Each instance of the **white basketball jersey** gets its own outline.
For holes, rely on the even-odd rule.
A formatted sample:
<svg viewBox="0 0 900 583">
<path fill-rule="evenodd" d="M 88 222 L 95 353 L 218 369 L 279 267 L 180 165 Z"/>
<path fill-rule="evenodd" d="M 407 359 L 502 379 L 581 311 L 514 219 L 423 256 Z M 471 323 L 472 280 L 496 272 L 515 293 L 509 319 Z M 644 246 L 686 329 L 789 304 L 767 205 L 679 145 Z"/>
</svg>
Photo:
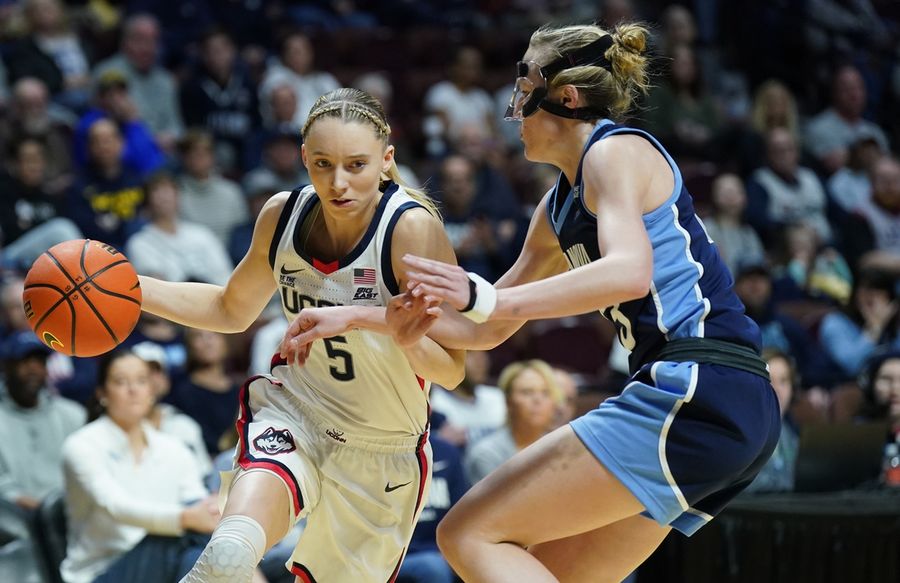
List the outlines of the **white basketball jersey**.
<svg viewBox="0 0 900 583">
<path fill-rule="evenodd" d="M 311 406 L 338 430 L 361 436 L 382 437 L 418 435 L 426 429 L 428 418 L 428 392 L 431 384 L 417 377 L 403 353 L 390 336 L 363 330 L 353 330 L 342 335 L 314 342 L 305 365 L 282 367 L 289 389 Z M 371 223 L 359 243 L 346 257 L 328 264 L 310 256 L 302 246 L 300 236 L 301 226 L 320 203 L 312 185 L 293 191 L 283 210 L 274 235 L 269 256 L 285 315 L 291 322 L 303 308 L 339 305 L 385 306 L 398 291 L 391 263 L 391 239 L 397 220 L 408 209 L 421 206 L 396 184 L 389 183 L 378 204 Z"/>
</svg>

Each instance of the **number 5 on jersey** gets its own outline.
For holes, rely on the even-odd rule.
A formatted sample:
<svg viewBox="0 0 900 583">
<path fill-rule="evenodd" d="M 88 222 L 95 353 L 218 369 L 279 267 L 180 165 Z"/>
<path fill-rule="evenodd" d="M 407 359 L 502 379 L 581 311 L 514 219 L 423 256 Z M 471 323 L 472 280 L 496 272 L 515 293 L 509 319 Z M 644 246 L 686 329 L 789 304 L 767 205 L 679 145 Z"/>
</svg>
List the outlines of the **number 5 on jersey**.
<svg viewBox="0 0 900 583">
<path fill-rule="evenodd" d="M 349 381 L 355 378 L 352 356 L 349 352 L 337 346 L 340 344 L 346 344 L 346 339 L 342 336 L 336 336 L 323 339 L 328 357 L 336 363 L 329 367 L 331 376 L 337 380 L 342 381 Z"/>
</svg>

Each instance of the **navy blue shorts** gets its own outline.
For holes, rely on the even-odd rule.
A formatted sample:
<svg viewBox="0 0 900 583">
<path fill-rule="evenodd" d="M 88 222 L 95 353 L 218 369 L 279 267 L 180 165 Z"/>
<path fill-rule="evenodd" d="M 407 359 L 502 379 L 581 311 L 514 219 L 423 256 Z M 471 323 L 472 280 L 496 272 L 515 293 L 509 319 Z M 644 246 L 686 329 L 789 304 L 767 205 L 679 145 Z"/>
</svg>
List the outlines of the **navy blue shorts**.
<svg viewBox="0 0 900 583">
<path fill-rule="evenodd" d="M 623 483 L 646 508 L 646 515 L 687 535 L 691 535 L 713 518 L 736 495 L 750 483 L 772 454 L 779 438 L 781 421 L 777 398 L 769 382 L 759 375 L 725 366 L 687 362 L 654 362 L 637 372 L 619 396 L 605 400 L 598 408 L 571 422 L 573 430 L 599 461 Z"/>
</svg>

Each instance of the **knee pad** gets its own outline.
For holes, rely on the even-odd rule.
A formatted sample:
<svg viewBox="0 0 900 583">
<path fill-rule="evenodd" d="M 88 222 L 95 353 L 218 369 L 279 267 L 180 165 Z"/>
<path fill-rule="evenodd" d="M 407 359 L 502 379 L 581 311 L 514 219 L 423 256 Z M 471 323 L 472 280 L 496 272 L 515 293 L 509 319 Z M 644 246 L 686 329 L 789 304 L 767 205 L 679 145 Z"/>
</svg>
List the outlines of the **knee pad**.
<svg viewBox="0 0 900 583">
<path fill-rule="evenodd" d="M 253 519 L 243 515 L 231 515 L 221 521 L 195 565 L 180 583 L 249 583 L 257 566 L 265 551 L 266 545 L 266 534 L 261 525 Z"/>
</svg>

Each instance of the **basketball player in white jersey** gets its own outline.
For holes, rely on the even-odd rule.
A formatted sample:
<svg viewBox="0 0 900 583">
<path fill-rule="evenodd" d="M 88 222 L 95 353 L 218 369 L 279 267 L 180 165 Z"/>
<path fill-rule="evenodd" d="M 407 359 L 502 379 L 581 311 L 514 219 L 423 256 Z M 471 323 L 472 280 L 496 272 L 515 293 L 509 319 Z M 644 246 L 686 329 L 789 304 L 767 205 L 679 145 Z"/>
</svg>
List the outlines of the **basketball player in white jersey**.
<svg viewBox="0 0 900 583">
<path fill-rule="evenodd" d="M 429 486 L 431 452 L 428 443 L 428 392 L 431 380 L 453 388 L 463 377 L 463 352 L 447 350 L 426 337 L 408 348 L 395 343 L 384 320 L 384 309 L 368 310 L 359 307 L 383 306 L 406 285 L 400 258 L 408 251 L 455 263 L 455 258 L 433 203 L 423 194 L 399 185 L 383 109 L 370 95 L 351 89 L 338 89 L 318 99 L 303 129 L 302 157 L 313 184 L 274 196 L 266 205 L 256 223 L 251 247 L 224 287 L 193 283 L 172 283 L 141 277 L 145 310 L 187 326 L 225 332 L 242 332 L 256 319 L 275 290 L 279 293 L 286 318 L 293 320 L 307 307 L 344 305 L 345 325 L 324 341 L 316 343 L 294 363 L 273 356 L 271 375 L 250 377 L 241 392 L 235 469 L 224 478 L 222 491 L 227 495 L 222 521 L 184 583 L 248 582 L 266 549 L 278 542 L 301 516 L 308 516 L 307 526 L 287 566 L 302 583 L 394 581 Z"/>
</svg>

